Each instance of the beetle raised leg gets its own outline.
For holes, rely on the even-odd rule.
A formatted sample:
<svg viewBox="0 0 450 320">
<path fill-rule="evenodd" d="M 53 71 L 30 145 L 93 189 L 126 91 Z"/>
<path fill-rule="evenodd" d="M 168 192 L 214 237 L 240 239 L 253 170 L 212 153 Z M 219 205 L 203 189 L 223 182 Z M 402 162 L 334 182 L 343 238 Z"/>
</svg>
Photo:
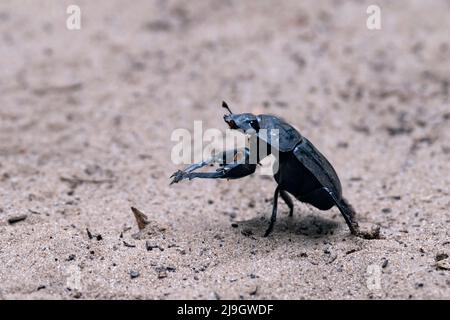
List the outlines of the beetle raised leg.
<svg viewBox="0 0 450 320">
<path fill-rule="evenodd" d="M 192 164 L 183 171 L 179 170 L 172 175 L 173 180 L 170 184 L 176 183 L 184 179 L 204 178 L 211 179 L 223 178 L 230 179 L 237 179 L 254 173 L 256 169 L 256 164 L 250 164 L 249 161 L 250 156 L 249 151 L 247 148 L 243 149 L 228 150 L 218 154 L 207 160 L 196 164 Z M 223 166 L 214 172 L 195 172 L 193 171 L 212 163 L 219 163 Z M 233 162 L 227 164 L 226 160 L 233 159 Z M 237 158 L 241 155 L 241 159 Z"/>
<path fill-rule="evenodd" d="M 245 164 L 234 163 L 232 164 L 228 164 L 219 169 L 215 172 L 194 172 L 188 173 L 183 175 L 183 179 L 188 179 L 190 180 L 196 178 L 200 178 L 215 179 L 219 178 L 232 179 L 238 179 L 254 173 L 257 165 Z"/>
<path fill-rule="evenodd" d="M 245 155 L 247 151 L 245 148 L 237 148 L 239 149 L 230 150 L 215 154 L 214 156 L 207 160 L 192 164 L 183 170 L 179 170 L 172 174 L 169 178 L 173 178 L 171 184 L 176 183 L 184 179 L 187 175 L 187 174 L 210 164 L 217 163 L 226 163 L 227 159 L 233 159 L 237 154 L 242 153 Z"/>
<path fill-rule="evenodd" d="M 283 190 L 281 190 L 280 193 L 281 197 L 289 208 L 290 209 L 289 216 L 291 217 L 293 216 L 293 212 L 294 206 L 291 198 L 287 192 Z"/>
<path fill-rule="evenodd" d="M 276 219 L 277 213 L 278 195 L 280 192 L 280 188 L 278 185 L 276 189 L 275 189 L 273 201 L 273 206 L 271 218 L 268 229 L 266 231 L 264 235 L 264 237 L 265 237 L 269 236 L 273 229 Z"/>
</svg>

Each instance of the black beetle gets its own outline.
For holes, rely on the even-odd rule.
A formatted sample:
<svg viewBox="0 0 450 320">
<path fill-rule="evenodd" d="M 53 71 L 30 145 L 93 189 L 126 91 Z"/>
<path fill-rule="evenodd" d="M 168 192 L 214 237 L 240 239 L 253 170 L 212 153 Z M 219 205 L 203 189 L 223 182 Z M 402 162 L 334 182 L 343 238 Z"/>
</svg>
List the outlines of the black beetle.
<svg viewBox="0 0 450 320">
<path fill-rule="evenodd" d="M 256 133 L 257 137 L 265 142 L 270 153 L 271 148 L 275 148 L 273 137 L 270 133 L 272 129 L 278 129 L 277 140 L 278 158 L 276 159 L 278 167 L 274 177 L 278 185 L 274 193 L 272 214 L 269 226 L 264 235 L 266 237 L 271 233 L 276 220 L 278 196 L 280 195 L 290 210 L 289 216 L 293 214 L 293 203 L 290 194 L 300 201 L 307 203 L 321 210 L 328 210 L 336 205 L 343 216 L 352 234 L 368 238 L 378 237 L 378 229 L 373 236 L 366 232 L 361 232 L 355 218 L 355 211 L 342 194 L 342 187 L 336 172 L 325 156 L 318 151 L 311 142 L 290 125 L 281 119 L 271 115 L 254 115 L 250 113 L 233 114 L 227 104 L 223 102 L 222 106 L 228 110 L 229 114 L 224 116 L 225 121 L 231 129 L 242 130 L 246 133 Z M 184 179 L 203 178 L 215 178 L 237 179 L 254 173 L 257 165 L 248 161 L 251 154 L 249 148 L 244 148 L 222 152 L 206 161 L 194 164 L 182 171 L 179 170 L 172 175 L 172 183 L 176 183 Z M 194 170 L 214 162 L 222 163 L 222 167 L 214 172 L 194 172 Z M 231 155 L 235 161 L 226 164 L 225 159 Z M 259 135 L 260 129 L 266 129 L 269 134 Z M 235 160 L 241 155 L 241 160 Z M 257 163 L 260 160 L 258 154 Z"/>
</svg>

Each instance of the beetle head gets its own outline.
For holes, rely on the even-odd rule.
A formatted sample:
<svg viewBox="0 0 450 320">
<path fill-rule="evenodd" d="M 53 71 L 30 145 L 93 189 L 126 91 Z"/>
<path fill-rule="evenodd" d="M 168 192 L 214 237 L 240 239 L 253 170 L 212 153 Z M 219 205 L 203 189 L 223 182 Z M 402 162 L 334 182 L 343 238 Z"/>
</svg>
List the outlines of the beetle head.
<svg viewBox="0 0 450 320">
<path fill-rule="evenodd" d="M 222 106 L 228 110 L 230 114 L 224 116 L 224 120 L 228 125 L 230 129 L 241 130 L 245 132 L 252 130 L 258 132 L 259 130 L 259 125 L 257 117 L 251 113 L 233 114 L 227 104 L 223 102 Z"/>
<path fill-rule="evenodd" d="M 241 114 L 234 114 L 226 115 L 224 116 L 224 120 L 228 125 L 230 129 L 242 130 L 245 132 L 252 130 L 258 132 L 259 130 L 259 124 L 256 116 L 250 113 L 243 113 Z"/>
</svg>

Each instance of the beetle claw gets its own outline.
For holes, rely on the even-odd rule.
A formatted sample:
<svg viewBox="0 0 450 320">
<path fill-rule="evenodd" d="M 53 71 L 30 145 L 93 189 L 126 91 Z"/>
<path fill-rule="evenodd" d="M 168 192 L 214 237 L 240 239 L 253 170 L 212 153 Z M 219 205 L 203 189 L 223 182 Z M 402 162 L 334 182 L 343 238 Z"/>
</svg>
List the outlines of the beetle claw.
<svg viewBox="0 0 450 320">
<path fill-rule="evenodd" d="M 185 172 L 179 170 L 172 174 L 170 178 L 174 178 L 173 179 L 170 184 L 171 186 L 173 183 L 177 183 L 185 178 Z"/>
</svg>

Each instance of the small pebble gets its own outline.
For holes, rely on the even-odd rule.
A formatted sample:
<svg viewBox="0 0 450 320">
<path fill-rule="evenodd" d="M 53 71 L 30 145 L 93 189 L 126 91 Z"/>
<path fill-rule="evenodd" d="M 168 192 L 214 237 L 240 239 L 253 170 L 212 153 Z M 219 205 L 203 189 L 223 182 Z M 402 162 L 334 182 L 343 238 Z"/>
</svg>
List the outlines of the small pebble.
<svg viewBox="0 0 450 320">
<path fill-rule="evenodd" d="M 7 220 L 9 224 L 14 224 L 21 221 L 25 220 L 27 217 L 27 215 L 23 214 L 25 215 L 20 215 L 11 217 Z"/>
</svg>

